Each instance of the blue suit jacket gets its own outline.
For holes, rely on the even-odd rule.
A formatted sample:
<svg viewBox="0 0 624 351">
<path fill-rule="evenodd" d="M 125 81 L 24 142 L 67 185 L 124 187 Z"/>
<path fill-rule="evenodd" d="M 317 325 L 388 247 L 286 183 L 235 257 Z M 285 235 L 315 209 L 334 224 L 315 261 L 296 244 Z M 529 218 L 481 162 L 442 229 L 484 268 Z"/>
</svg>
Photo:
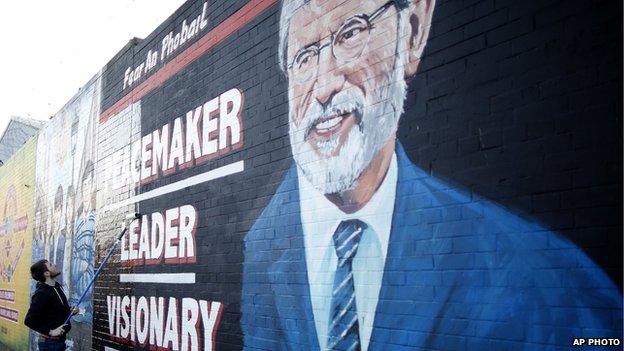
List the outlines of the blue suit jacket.
<svg viewBox="0 0 624 351">
<path fill-rule="evenodd" d="M 606 274 L 577 247 L 565 239 L 535 223 L 525 220 L 486 200 L 464 192 L 430 176 L 411 163 L 401 146 L 397 143 L 398 177 L 395 205 L 386 263 L 369 350 L 431 349 L 440 350 L 477 350 L 554 349 L 569 350 L 575 337 L 622 337 L 622 295 Z M 297 173 L 293 164 L 272 199 L 245 238 L 245 256 L 242 299 L 242 325 L 245 349 L 288 350 L 315 350 L 319 348 L 310 299 L 299 200 Z"/>
</svg>

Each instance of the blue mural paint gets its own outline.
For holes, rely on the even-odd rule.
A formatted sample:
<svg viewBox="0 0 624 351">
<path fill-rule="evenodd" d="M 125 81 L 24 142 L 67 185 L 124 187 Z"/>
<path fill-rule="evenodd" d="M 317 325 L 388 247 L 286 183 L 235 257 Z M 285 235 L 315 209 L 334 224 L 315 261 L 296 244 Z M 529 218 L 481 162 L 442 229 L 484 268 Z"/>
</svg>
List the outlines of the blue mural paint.
<svg viewBox="0 0 624 351">
<path fill-rule="evenodd" d="M 79 298 L 83 294 L 94 274 L 94 256 L 95 252 L 94 248 L 95 242 L 94 238 L 95 232 L 95 212 L 89 211 L 86 216 L 78 219 L 75 226 L 76 233 L 72 247 L 71 268 L 71 284 L 72 288 L 70 300 L 70 304 L 75 305 Z M 85 312 L 83 315 L 76 315 L 73 319 L 78 322 L 92 323 L 92 304 L 88 302 L 83 305 Z M 86 298 L 85 301 L 90 301 L 92 298 Z"/>
</svg>

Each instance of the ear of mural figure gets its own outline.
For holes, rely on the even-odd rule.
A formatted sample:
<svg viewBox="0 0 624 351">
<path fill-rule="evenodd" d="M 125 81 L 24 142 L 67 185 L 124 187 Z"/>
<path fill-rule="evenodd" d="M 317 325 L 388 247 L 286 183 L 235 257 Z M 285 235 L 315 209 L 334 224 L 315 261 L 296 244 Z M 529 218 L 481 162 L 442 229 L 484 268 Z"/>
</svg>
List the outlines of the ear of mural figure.
<svg viewBox="0 0 624 351">
<path fill-rule="evenodd" d="M 405 63 L 405 78 L 408 79 L 416 74 L 429 36 L 434 9 L 436 0 L 415 0 L 410 3 L 406 16 L 403 20 L 407 22 L 404 27 L 405 33 L 401 33 L 406 44 L 407 51 L 407 59 Z"/>
</svg>

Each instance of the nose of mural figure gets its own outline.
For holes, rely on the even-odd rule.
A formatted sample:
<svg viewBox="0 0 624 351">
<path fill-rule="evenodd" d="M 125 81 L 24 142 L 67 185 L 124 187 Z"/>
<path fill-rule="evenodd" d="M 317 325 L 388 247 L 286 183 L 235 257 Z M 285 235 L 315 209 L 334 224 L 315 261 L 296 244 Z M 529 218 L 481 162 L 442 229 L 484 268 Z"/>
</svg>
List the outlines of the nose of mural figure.
<svg viewBox="0 0 624 351">
<path fill-rule="evenodd" d="M 318 70 L 314 82 L 314 96 L 321 105 L 325 105 L 332 100 L 330 99 L 343 88 L 345 81 L 345 77 L 341 69 L 332 53 L 330 48 L 328 48 L 319 52 Z"/>
</svg>

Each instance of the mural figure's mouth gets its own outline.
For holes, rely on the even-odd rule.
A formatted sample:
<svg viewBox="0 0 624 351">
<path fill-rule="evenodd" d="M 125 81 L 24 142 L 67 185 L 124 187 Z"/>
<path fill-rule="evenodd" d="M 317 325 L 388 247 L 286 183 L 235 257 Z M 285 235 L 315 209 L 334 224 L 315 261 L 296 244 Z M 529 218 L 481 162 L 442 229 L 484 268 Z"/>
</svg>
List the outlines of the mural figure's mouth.
<svg viewBox="0 0 624 351">
<path fill-rule="evenodd" d="M 320 138 L 328 138 L 332 136 L 336 132 L 340 131 L 341 127 L 346 124 L 345 122 L 348 118 L 354 115 L 350 112 L 346 112 L 341 114 L 333 114 L 318 119 L 311 127 L 310 134 L 315 134 L 309 136 Z"/>
<path fill-rule="evenodd" d="M 349 105 L 345 106 L 337 106 L 329 109 L 321 115 L 310 118 L 310 122 L 308 122 L 305 131 L 305 140 L 325 140 L 333 137 L 337 133 L 342 135 L 349 130 L 350 127 L 359 122 L 361 114 L 358 107 L 353 105 Z"/>
</svg>

